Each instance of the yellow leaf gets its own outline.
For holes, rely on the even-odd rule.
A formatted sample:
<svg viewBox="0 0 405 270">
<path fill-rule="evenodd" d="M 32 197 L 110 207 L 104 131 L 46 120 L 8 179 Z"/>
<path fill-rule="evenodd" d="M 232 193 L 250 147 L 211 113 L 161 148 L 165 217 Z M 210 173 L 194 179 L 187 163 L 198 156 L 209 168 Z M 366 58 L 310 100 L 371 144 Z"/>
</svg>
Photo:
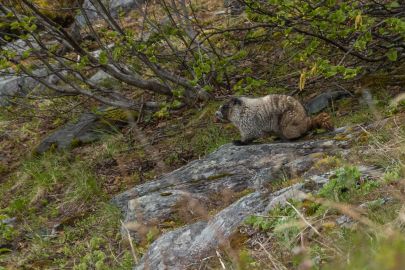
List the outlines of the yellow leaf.
<svg viewBox="0 0 405 270">
<path fill-rule="evenodd" d="M 362 16 L 363 15 L 359 14 L 355 17 L 355 29 L 356 29 L 360 28 L 358 27 L 362 25 Z"/>
<path fill-rule="evenodd" d="M 313 67 L 312 67 L 310 71 L 310 75 L 312 75 L 312 76 L 316 74 L 317 70 L 317 63 L 315 63 Z"/>
<path fill-rule="evenodd" d="M 332 221 L 328 222 L 326 222 L 322 224 L 322 227 L 326 229 L 332 229 L 336 227 L 336 223 Z"/>
<path fill-rule="evenodd" d="M 306 70 L 303 70 L 301 73 L 299 83 L 299 89 L 302 90 L 304 89 L 306 80 Z"/>
</svg>

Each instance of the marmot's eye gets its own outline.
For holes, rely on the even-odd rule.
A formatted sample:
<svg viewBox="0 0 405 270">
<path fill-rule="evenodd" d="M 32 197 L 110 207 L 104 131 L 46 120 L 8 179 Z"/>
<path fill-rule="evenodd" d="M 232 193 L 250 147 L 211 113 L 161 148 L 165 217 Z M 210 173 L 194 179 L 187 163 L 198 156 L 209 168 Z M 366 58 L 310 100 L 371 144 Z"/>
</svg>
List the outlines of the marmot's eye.
<svg viewBox="0 0 405 270">
<path fill-rule="evenodd" d="M 236 105 L 241 105 L 241 100 L 240 99 L 235 97 L 236 98 L 232 98 L 231 100 L 231 104 Z"/>
</svg>

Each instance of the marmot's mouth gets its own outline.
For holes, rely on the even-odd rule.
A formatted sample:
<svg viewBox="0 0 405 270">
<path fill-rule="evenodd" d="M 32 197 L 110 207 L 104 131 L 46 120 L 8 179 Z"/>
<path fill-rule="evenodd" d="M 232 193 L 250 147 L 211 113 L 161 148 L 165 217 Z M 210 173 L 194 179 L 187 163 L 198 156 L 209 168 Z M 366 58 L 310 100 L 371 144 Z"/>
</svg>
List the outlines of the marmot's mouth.
<svg viewBox="0 0 405 270">
<path fill-rule="evenodd" d="M 213 122 L 216 123 L 220 123 L 223 121 L 221 119 L 215 116 L 214 118 L 213 116 Z"/>
<path fill-rule="evenodd" d="M 217 123 L 222 123 L 226 122 L 224 118 L 223 117 L 222 113 L 218 111 L 215 113 L 214 122 Z"/>
</svg>

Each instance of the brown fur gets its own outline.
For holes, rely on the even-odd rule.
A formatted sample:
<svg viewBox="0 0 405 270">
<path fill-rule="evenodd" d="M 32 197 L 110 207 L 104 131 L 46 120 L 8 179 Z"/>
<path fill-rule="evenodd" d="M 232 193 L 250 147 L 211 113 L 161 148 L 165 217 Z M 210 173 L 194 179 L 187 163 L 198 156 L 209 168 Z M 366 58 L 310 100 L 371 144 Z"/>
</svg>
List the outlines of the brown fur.
<svg viewBox="0 0 405 270">
<path fill-rule="evenodd" d="M 322 113 L 312 118 L 308 116 L 304 108 L 300 102 L 291 96 L 274 94 L 258 98 L 248 98 L 244 97 L 238 98 L 233 98 L 220 107 L 216 114 L 217 118 L 222 121 L 227 121 L 231 122 L 239 129 L 241 136 L 241 143 L 245 144 L 264 136 L 275 135 L 285 140 L 289 140 L 299 138 L 310 130 L 316 128 L 324 128 L 329 130 L 334 128 L 327 113 Z"/>
<path fill-rule="evenodd" d="M 328 130 L 333 130 L 334 128 L 334 127 L 331 121 L 330 115 L 324 112 L 312 117 L 311 118 L 311 124 L 310 129 L 321 128 Z"/>
</svg>

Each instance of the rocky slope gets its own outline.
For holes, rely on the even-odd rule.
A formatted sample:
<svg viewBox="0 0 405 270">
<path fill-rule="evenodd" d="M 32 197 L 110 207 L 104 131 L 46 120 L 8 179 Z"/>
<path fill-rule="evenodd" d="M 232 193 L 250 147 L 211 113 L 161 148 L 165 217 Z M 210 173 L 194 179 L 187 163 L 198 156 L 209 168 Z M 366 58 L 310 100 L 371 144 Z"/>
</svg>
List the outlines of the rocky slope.
<svg viewBox="0 0 405 270">
<path fill-rule="evenodd" d="M 274 207 L 291 199 L 303 199 L 306 193 L 314 193 L 326 183 L 333 172 L 321 173 L 312 166 L 322 155 L 347 154 L 348 141 L 326 140 L 303 141 L 284 143 L 260 144 L 239 147 L 229 144 L 223 146 L 213 153 L 202 159 L 192 162 L 181 168 L 163 176 L 154 181 L 139 185 L 115 197 L 112 201 L 123 210 L 126 219 L 121 231 L 125 235 L 129 234 L 137 241 L 141 241 L 148 227 L 161 225 L 179 214 L 179 205 L 185 205 L 183 211 L 195 216 L 188 224 L 163 234 L 151 245 L 148 251 L 134 269 L 184 269 L 199 265 L 202 259 L 212 255 L 219 246 L 223 246 L 248 216 L 255 214 L 265 214 Z M 273 183 L 283 177 L 290 178 L 299 177 L 305 180 L 271 193 Z M 369 167 L 359 167 L 360 172 L 365 175 L 379 175 L 379 171 Z M 227 193 L 236 194 L 226 203 L 218 203 Z M 219 210 L 216 214 L 209 214 L 214 209 Z M 196 218 L 195 213 L 199 213 Z"/>
</svg>

